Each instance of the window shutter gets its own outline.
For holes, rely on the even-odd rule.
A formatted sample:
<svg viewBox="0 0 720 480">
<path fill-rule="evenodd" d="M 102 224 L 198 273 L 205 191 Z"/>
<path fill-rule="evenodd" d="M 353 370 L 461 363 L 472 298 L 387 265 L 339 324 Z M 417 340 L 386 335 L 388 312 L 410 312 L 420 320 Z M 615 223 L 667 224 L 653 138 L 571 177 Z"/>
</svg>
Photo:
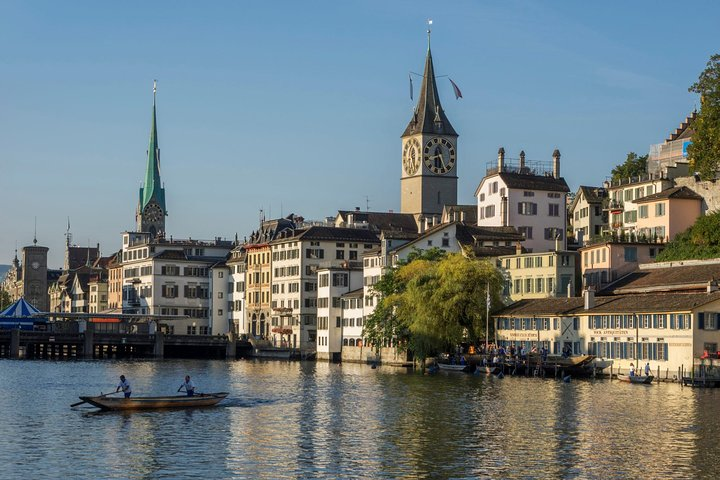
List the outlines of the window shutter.
<svg viewBox="0 0 720 480">
<path fill-rule="evenodd" d="M 704 312 L 699 312 L 698 315 L 698 323 L 699 321 L 698 327 L 700 330 L 704 329 Z"/>
</svg>

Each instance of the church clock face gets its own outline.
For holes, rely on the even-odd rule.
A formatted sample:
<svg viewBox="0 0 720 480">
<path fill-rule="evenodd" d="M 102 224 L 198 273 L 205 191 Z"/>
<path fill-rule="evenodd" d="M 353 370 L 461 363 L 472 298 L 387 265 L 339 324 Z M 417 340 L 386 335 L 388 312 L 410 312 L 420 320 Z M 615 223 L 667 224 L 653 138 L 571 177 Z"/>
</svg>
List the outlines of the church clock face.
<svg viewBox="0 0 720 480">
<path fill-rule="evenodd" d="M 158 222 L 162 219 L 163 215 L 162 209 L 155 203 L 149 203 L 145 208 L 143 212 L 143 217 L 149 222 L 153 223 Z"/>
<path fill-rule="evenodd" d="M 426 167 L 432 172 L 438 174 L 444 174 L 449 172 L 454 168 L 456 157 L 455 148 L 451 142 L 444 138 L 434 137 L 427 142 L 423 150 L 423 157 Z"/>
<path fill-rule="evenodd" d="M 419 141 L 414 138 L 406 141 L 403 151 L 403 166 L 406 174 L 410 176 L 416 173 L 420 165 L 421 147 Z"/>
</svg>

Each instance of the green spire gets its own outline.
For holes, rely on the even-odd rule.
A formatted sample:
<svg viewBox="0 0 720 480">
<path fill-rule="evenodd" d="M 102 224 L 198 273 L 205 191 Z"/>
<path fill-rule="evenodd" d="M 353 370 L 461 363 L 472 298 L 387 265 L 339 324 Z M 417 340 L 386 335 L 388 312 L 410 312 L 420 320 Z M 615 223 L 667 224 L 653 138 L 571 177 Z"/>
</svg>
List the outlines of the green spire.
<svg viewBox="0 0 720 480">
<path fill-rule="evenodd" d="M 164 188 L 162 188 L 160 177 L 160 150 L 158 144 L 157 126 L 156 117 L 156 81 L 154 81 L 153 88 L 153 104 L 148 152 L 147 165 L 144 183 L 140 190 L 140 211 L 154 198 L 160 207 L 165 211 L 165 207 Z"/>
</svg>

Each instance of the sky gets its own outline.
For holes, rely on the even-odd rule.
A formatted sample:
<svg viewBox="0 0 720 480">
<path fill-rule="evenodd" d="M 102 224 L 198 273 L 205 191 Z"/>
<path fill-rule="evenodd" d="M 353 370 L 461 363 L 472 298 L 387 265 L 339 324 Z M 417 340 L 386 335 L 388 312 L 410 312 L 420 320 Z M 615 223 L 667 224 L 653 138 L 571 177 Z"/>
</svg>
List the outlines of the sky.
<svg viewBox="0 0 720 480">
<path fill-rule="evenodd" d="M 432 50 L 436 75 L 450 75 L 464 95 L 457 101 L 446 78 L 438 78 L 442 104 L 458 135 L 459 204 L 475 203 L 474 191 L 501 145 L 513 159 L 524 149 L 529 161 L 550 161 L 554 148 L 562 152 L 561 172 L 573 192 L 580 185 L 600 185 L 629 152 L 647 153 L 651 144 L 661 143 L 700 102 L 688 89 L 720 46 L 717 32 L 720 4 L 702 0 L 680 10 L 676 1 L 577 1 L 394 0 L 242 1 L 75 2 L 0 0 L 0 263 L 11 264 L 15 249 L 31 244 L 36 227 L 38 243 L 50 248 L 49 267 L 61 267 L 68 219 L 76 245 L 100 245 L 104 256 L 120 249 L 121 232 L 134 229 L 138 190 L 144 176 L 152 103 L 152 82 L 157 79 L 158 134 L 168 213 L 166 231 L 176 238 L 243 238 L 257 228 L 261 209 L 268 219 L 292 213 L 320 220 L 342 209 L 400 210 L 401 135 L 413 113 L 407 74 L 422 71 L 427 47 L 427 19 L 432 19 Z"/>
</svg>

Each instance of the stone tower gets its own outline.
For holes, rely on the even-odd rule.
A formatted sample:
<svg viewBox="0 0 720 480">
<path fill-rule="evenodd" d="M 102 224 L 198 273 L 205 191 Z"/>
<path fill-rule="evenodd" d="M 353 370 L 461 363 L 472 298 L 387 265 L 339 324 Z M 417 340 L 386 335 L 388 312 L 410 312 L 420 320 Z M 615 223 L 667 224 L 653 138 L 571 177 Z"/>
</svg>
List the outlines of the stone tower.
<svg viewBox="0 0 720 480">
<path fill-rule="evenodd" d="M 154 237 L 165 234 L 165 218 L 167 214 L 165 202 L 165 193 L 160 181 L 160 151 L 158 143 L 156 116 L 156 82 L 153 87 L 153 105 L 150 136 L 145 177 L 143 185 L 139 190 L 139 200 L 136 213 L 137 231 L 142 232 L 148 232 Z"/>
<path fill-rule="evenodd" d="M 49 311 L 49 303 L 47 273 L 48 269 L 47 264 L 48 254 L 49 248 L 37 245 L 37 240 L 34 238 L 32 246 L 27 246 L 22 249 L 22 272 L 23 294 L 25 300 L 36 308 L 43 312 Z"/>
<path fill-rule="evenodd" d="M 430 33 L 428 29 L 428 46 L 422 84 L 417 103 L 410 121 L 402 136 L 401 212 L 413 214 L 417 217 L 441 216 L 444 205 L 457 205 L 457 134 L 446 116 L 439 99 L 430 47 Z"/>
</svg>

